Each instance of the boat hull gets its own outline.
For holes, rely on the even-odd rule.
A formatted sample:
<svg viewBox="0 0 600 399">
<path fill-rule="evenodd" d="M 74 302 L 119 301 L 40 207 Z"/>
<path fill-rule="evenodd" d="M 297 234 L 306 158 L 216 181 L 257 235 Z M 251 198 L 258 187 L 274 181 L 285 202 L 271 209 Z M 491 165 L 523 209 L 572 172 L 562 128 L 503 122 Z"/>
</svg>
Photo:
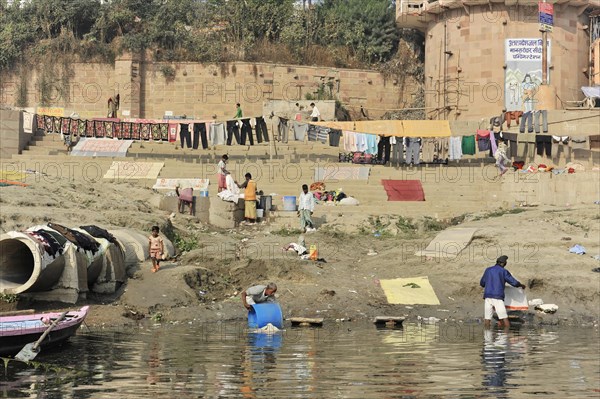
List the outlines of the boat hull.
<svg viewBox="0 0 600 399">
<path fill-rule="evenodd" d="M 4 318 L 0 318 L 0 356 L 6 357 L 16 355 L 26 344 L 36 342 L 48 327 L 47 325 L 41 324 L 41 320 L 51 320 L 59 315 L 58 313 L 41 313 L 32 315 Z M 42 350 L 61 345 L 63 343 L 76 333 L 80 326 L 84 321 L 87 314 L 88 307 L 87 306 L 78 311 L 68 313 L 66 319 L 58 323 L 50 332 L 40 345 Z"/>
</svg>

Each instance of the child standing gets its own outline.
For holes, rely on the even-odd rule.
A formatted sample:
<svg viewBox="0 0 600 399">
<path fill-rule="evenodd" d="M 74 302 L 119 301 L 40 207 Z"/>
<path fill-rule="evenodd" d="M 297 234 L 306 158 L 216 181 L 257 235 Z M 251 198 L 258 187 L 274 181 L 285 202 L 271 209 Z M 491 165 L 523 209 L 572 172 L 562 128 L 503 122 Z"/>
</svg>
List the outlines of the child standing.
<svg viewBox="0 0 600 399">
<path fill-rule="evenodd" d="M 226 180 L 226 176 L 231 173 L 226 169 L 226 165 L 228 160 L 228 156 L 227 155 L 223 155 L 217 167 L 218 171 L 217 170 L 218 184 L 218 191 L 219 193 L 227 189 Z"/>
<path fill-rule="evenodd" d="M 498 168 L 501 176 L 508 171 L 506 164 L 510 161 L 507 156 L 506 151 L 507 153 L 507 147 L 503 140 L 499 138 L 497 149 L 494 155 L 496 160 L 496 165 Z"/>
<path fill-rule="evenodd" d="M 153 266 L 152 271 L 153 273 L 158 271 L 160 267 L 159 266 L 160 261 L 164 252 L 164 244 L 163 240 L 159 235 L 159 226 L 152 226 L 152 233 L 149 237 L 149 251 Z"/>
</svg>

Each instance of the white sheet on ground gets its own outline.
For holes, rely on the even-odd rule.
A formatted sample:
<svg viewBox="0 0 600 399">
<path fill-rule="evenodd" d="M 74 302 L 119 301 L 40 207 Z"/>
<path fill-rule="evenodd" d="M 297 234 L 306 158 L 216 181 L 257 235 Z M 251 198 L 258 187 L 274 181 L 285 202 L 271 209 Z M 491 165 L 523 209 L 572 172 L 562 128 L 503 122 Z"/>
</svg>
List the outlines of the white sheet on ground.
<svg viewBox="0 0 600 399">
<path fill-rule="evenodd" d="M 239 188 L 231 175 L 226 175 L 226 185 L 227 189 L 217 194 L 221 199 L 225 201 L 237 203 L 241 197 Z"/>
</svg>

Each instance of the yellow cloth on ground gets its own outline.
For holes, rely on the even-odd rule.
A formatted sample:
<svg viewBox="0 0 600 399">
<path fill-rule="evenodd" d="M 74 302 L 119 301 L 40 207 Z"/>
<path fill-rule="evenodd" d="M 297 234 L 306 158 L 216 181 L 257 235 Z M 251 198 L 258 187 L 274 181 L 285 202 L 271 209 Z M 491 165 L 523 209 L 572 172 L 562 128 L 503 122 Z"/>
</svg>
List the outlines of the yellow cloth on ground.
<svg viewBox="0 0 600 399">
<path fill-rule="evenodd" d="M 451 133 L 449 121 L 445 120 L 379 120 L 375 121 L 360 121 L 338 122 L 334 121 L 320 122 L 309 122 L 312 124 L 340 130 L 361 133 L 403 137 L 450 137 Z"/>
<path fill-rule="evenodd" d="M 11 171 L 3 170 L 5 171 L 0 171 L 0 178 L 1 180 L 20 181 L 25 180 L 26 176 L 26 174 L 21 172 Z"/>
<path fill-rule="evenodd" d="M 381 286 L 390 304 L 403 304 L 410 305 L 414 304 L 431 305 L 441 305 L 429 281 L 427 276 L 422 277 L 403 278 L 384 280 L 380 280 Z M 420 288 L 412 288 L 413 284 L 417 284 Z"/>
</svg>

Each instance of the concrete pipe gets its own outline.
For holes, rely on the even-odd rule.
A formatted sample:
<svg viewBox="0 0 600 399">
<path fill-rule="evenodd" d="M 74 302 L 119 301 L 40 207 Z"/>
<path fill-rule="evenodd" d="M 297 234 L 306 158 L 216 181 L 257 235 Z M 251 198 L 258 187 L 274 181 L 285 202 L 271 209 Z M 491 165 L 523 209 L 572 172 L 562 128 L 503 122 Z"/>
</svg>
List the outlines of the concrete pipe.
<svg viewBox="0 0 600 399">
<path fill-rule="evenodd" d="M 99 244 L 99 249 L 94 253 L 84 250 L 50 227 L 42 225 L 32 227 L 26 231 L 33 232 L 43 229 L 54 238 L 63 249 L 61 253 L 55 256 L 51 256 L 40 241 L 25 232 L 11 232 L 0 236 L 0 293 L 15 294 L 55 290 L 60 288 L 73 290 L 80 293 L 88 291 L 88 287 L 98 287 L 98 291 L 105 292 L 116 289 L 116 283 L 123 282 L 126 277 L 125 269 L 127 265 L 140 263 L 148 259 L 148 236 L 133 230 L 118 230 L 110 232 L 117 239 L 117 246 L 106 239 L 94 237 L 82 229 L 77 228 L 69 229 L 82 234 Z M 175 252 L 173 244 L 163 236 L 166 253 L 172 257 Z"/>
<path fill-rule="evenodd" d="M 63 272 L 65 265 L 64 253 L 52 258 L 40 243 L 27 234 L 19 232 L 10 232 L 0 236 L 0 292 L 17 294 L 29 291 L 41 291 L 50 289 L 57 283 Z"/>
</svg>

